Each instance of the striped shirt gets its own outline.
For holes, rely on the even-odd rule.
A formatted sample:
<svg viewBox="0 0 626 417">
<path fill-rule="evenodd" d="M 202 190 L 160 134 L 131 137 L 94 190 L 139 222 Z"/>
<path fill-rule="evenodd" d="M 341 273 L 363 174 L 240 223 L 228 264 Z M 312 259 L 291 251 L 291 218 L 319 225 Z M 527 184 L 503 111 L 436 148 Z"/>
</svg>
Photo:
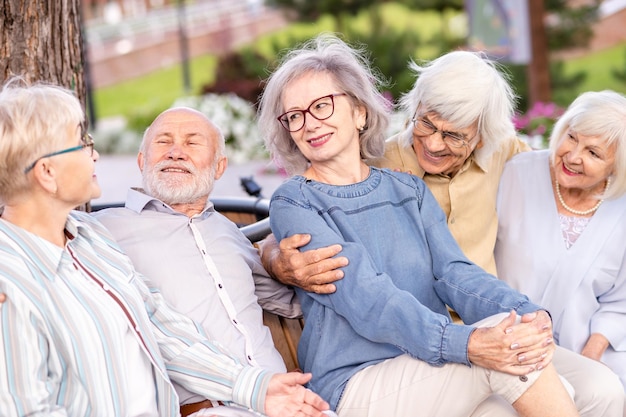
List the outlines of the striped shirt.
<svg viewBox="0 0 626 417">
<path fill-rule="evenodd" d="M 155 401 L 159 416 L 177 416 L 179 411 L 178 399 L 170 379 L 191 391 L 210 399 L 236 403 L 257 410 L 264 410 L 265 395 L 272 373 L 241 364 L 221 351 L 198 333 L 203 331 L 190 320 L 167 307 L 161 295 L 138 273 L 103 226 L 86 213 L 72 212 L 66 224 L 67 245 L 61 248 L 0 218 L 0 292 L 7 293 L 8 300 L 0 306 L 0 416 L 129 416 L 133 401 L 130 394 L 135 391 L 128 384 L 125 344 L 127 332 L 120 332 L 119 317 L 125 320 L 151 368 L 153 378 L 144 382 L 156 392 Z"/>
</svg>

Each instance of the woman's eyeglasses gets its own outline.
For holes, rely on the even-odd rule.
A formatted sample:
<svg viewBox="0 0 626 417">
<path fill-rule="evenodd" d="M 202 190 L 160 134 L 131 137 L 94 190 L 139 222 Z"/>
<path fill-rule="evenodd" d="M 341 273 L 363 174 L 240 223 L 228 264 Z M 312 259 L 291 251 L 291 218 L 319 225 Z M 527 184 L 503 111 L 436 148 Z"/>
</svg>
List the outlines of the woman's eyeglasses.
<svg viewBox="0 0 626 417">
<path fill-rule="evenodd" d="M 93 156 L 94 142 L 92 136 L 88 133 L 83 130 L 81 140 L 81 144 L 77 146 L 46 154 L 38 158 L 32 163 L 25 168 L 24 172 L 25 174 L 32 170 L 36 164 L 41 159 L 63 154 L 81 150 L 85 151 L 90 157 Z"/>
<path fill-rule="evenodd" d="M 290 132 L 295 132 L 300 130 L 304 127 L 306 120 L 306 112 L 316 119 L 321 121 L 330 118 L 334 112 L 334 97 L 347 95 L 344 93 L 338 93 L 320 97 L 312 102 L 306 110 L 292 110 L 284 113 L 277 117 L 277 119 L 286 130 Z"/>
</svg>

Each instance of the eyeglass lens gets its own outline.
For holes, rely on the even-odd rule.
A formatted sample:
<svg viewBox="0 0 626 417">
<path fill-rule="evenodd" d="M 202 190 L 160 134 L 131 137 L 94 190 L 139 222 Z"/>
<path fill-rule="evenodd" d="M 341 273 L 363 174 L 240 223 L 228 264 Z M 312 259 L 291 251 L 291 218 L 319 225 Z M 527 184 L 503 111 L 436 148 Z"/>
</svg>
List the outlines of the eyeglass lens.
<svg viewBox="0 0 626 417">
<path fill-rule="evenodd" d="M 436 127 L 429 121 L 421 117 L 415 117 L 413 120 L 415 129 L 421 134 L 426 135 L 433 135 L 438 132 L 442 135 L 442 139 L 448 144 L 454 147 L 460 147 L 464 146 L 467 140 L 464 134 L 456 132 L 450 132 L 441 130 Z"/>
<path fill-rule="evenodd" d="M 291 132 L 298 131 L 304 127 L 307 112 L 317 120 L 325 120 L 332 116 L 334 112 L 334 95 L 329 95 L 317 99 L 311 103 L 309 107 L 305 110 L 295 110 L 287 112 L 280 116 L 279 119 L 284 128 Z"/>
</svg>

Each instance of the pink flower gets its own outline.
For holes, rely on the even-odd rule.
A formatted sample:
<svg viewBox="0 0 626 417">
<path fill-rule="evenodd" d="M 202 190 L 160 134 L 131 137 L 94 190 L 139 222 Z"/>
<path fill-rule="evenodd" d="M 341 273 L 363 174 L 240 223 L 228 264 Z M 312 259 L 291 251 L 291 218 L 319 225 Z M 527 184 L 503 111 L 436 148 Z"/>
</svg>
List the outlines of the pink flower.
<svg viewBox="0 0 626 417">
<path fill-rule="evenodd" d="M 513 121 L 515 128 L 521 133 L 529 135 L 539 135 L 548 136 L 550 133 L 559 116 L 563 114 L 564 110 L 552 102 L 535 102 L 526 114 L 518 114 L 514 116 Z"/>
</svg>

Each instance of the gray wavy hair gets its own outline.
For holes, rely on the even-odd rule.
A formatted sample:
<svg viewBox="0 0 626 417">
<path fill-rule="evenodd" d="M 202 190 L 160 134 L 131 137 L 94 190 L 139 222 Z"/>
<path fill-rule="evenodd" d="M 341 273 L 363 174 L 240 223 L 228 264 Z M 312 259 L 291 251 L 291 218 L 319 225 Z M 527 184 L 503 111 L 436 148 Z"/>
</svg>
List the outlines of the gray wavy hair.
<svg viewBox="0 0 626 417">
<path fill-rule="evenodd" d="M 285 111 L 282 102 L 282 93 L 289 83 L 308 73 L 329 73 L 337 86 L 350 97 L 354 107 L 361 105 L 367 110 L 365 130 L 360 134 L 360 149 L 362 158 L 373 158 L 382 156 L 384 152 L 385 131 L 388 124 L 390 106 L 377 88 L 383 84 L 382 79 L 370 66 L 363 49 L 352 48 L 336 36 L 329 34 L 322 34 L 287 53 L 282 60 L 280 65 L 268 79 L 259 103 L 258 124 L 266 146 L 275 162 L 290 174 L 302 173 L 308 167 L 308 161 L 294 143 L 289 132 L 282 127 L 277 117 Z"/>
</svg>

